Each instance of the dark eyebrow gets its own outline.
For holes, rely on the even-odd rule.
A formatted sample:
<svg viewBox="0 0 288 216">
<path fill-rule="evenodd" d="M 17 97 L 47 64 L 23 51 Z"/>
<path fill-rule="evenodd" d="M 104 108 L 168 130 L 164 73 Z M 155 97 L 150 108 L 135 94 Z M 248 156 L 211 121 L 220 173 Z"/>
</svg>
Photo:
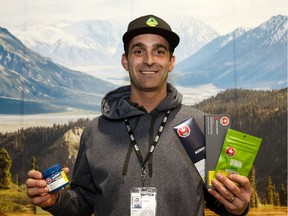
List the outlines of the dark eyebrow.
<svg viewBox="0 0 288 216">
<path fill-rule="evenodd" d="M 168 48 L 164 45 L 160 43 L 156 43 L 156 44 L 152 46 L 155 46 L 157 48 L 164 48 L 167 52 L 168 50 Z"/>
<path fill-rule="evenodd" d="M 140 43 L 133 44 L 131 48 L 131 50 L 135 47 L 139 47 L 144 48 L 142 47 L 147 47 L 144 43 L 138 42 Z"/>
<path fill-rule="evenodd" d="M 135 47 L 139 47 L 143 48 L 147 47 L 144 43 L 138 42 L 140 43 L 136 43 L 132 45 L 131 49 L 133 49 Z M 168 50 L 168 48 L 164 45 L 160 43 L 157 43 L 153 44 L 153 47 L 160 48 L 164 48 L 167 52 Z"/>
</svg>

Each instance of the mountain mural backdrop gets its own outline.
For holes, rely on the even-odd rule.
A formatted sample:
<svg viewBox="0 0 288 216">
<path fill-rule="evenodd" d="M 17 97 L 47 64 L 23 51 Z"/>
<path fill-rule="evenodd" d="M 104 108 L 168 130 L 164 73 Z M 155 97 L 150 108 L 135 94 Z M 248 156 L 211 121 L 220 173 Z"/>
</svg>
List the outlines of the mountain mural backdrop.
<svg viewBox="0 0 288 216">
<path fill-rule="evenodd" d="M 116 86 L 90 75 L 71 70 L 53 62 L 50 58 L 44 57 L 29 49 L 19 40 L 6 29 L 0 27 L 0 113 L 15 114 L 25 114 L 43 112 L 54 112 L 77 108 L 78 109 L 99 110 L 100 101 L 104 93 Z"/>
<path fill-rule="evenodd" d="M 220 35 L 211 27 L 200 21 L 188 16 L 184 16 L 171 20 L 171 24 L 174 30 L 180 35 L 181 41 L 175 52 L 177 63 L 174 73 L 171 74 L 171 82 L 181 86 L 196 86 L 211 83 L 215 86 L 222 89 L 229 88 L 274 88 L 278 89 L 287 86 L 287 31 L 288 27 L 287 16 L 280 15 L 276 15 L 267 20 L 263 20 L 262 24 L 252 29 L 246 29 L 239 27 L 232 32 L 226 35 Z M 24 25 L 21 27 L 11 27 L 11 31 L 30 49 L 52 59 L 56 62 L 67 67 L 94 65 L 119 65 L 121 56 L 123 49 L 121 38 L 126 29 L 125 23 L 120 20 L 90 20 L 86 21 L 72 22 L 65 21 L 59 22 L 49 26 L 45 25 Z"/>
<path fill-rule="evenodd" d="M 20 29 L 16 30 L 12 28 L 15 35 L 4 28 L 0 28 L 0 113 L 14 114 L 25 113 L 39 113 L 63 111 L 71 109 L 99 110 L 100 100 L 106 92 L 117 86 L 103 80 L 101 76 L 96 73 L 92 76 L 63 66 L 58 62 L 71 66 L 80 66 L 92 64 L 97 65 L 120 65 L 120 57 L 123 51 L 121 36 L 126 29 L 116 21 L 99 21 L 83 21 L 75 23 L 60 22 L 52 26 L 26 26 L 25 31 Z M 180 56 L 180 61 L 171 75 L 169 81 L 178 86 L 189 87 L 211 84 L 220 89 L 232 88 L 269 89 L 279 89 L 287 86 L 287 31 L 288 27 L 287 16 L 277 15 L 255 28 L 249 30 L 240 28 L 226 35 L 219 36 L 217 32 L 203 22 L 187 17 L 182 17 L 174 21 L 172 26 L 176 26 L 175 31 L 180 33 L 181 41 L 176 55 Z M 113 71 L 108 71 L 109 76 L 113 77 Z"/>
<path fill-rule="evenodd" d="M 176 70 L 175 82 L 180 85 L 188 86 L 191 85 L 198 85 L 211 83 L 220 88 L 249 88 L 253 89 L 262 88 L 283 88 L 287 86 L 287 33 L 288 27 L 287 16 L 278 15 L 273 17 L 259 26 L 253 29 L 247 30 L 240 28 L 226 35 L 218 37 L 207 44 L 196 53 L 177 65 Z"/>
<path fill-rule="evenodd" d="M 36 52 L 48 57 L 52 59 L 56 62 L 67 67 L 83 66 L 90 65 L 103 65 L 120 64 L 120 60 L 123 50 L 122 36 L 126 30 L 128 21 L 116 20 L 87 20 L 78 22 L 60 21 L 50 25 L 25 23 L 25 24 L 11 27 L 10 31 L 28 47 Z M 188 16 L 180 16 L 170 21 L 173 28 L 181 37 L 181 43 L 177 48 L 176 52 L 177 56 L 177 61 L 183 60 L 190 55 L 193 54 L 209 41 L 220 35 L 212 28 L 201 21 Z"/>
<path fill-rule="evenodd" d="M 261 203 L 266 203 L 266 183 L 268 177 L 273 177 L 275 191 L 281 191 L 282 185 L 287 184 L 287 125 L 287 16 L 278 15 L 264 22 L 256 28 L 250 29 L 239 28 L 226 35 L 220 35 L 214 30 L 202 22 L 186 17 L 175 19 L 173 25 L 181 38 L 181 43 L 176 51 L 177 63 L 174 72 L 170 74 L 170 81 L 180 87 L 213 86 L 219 89 L 231 88 L 270 89 L 266 91 L 259 91 L 239 89 L 226 90 L 222 93 L 193 106 L 207 113 L 231 113 L 234 128 L 263 138 L 263 143 L 254 164 L 255 168 L 258 197 Z M 79 109 L 99 111 L 100 100 L 106 92 L 118 86 L 106 81 L 96 72 L 94 76 L 68 68 L 93 65 L 99 66 L 120 64 L 120 57 L 123 51 L 121 37 L 125 29 L 118 21 L 107 21 L 60 22 L 52 26 L 26 25 L 21 28 L 6 28 L 0 27 L 0 114 L 28 114 L 58 112 L 74 109 Z M 0 145 L 8 151 L 13 161 L 11 169 L 13 177 L 21 183 L 25 182 L 27 172 L 34 156 L 40 169 L 59 162 L 73 168 L 78 149 L 79 141 L 83 129 L 90 119 L 80 119 L 76 123 L 72 122 L 64 125 L 55 124 L 51 127 L 41 127 L 37 126 L 19 130 L 12 133 L 0 133 Z M 193 98 L 199 95 L 188 92 Z M 115 72 L 111 70 L 109 75 L 113 77 Z"/>
</svg>

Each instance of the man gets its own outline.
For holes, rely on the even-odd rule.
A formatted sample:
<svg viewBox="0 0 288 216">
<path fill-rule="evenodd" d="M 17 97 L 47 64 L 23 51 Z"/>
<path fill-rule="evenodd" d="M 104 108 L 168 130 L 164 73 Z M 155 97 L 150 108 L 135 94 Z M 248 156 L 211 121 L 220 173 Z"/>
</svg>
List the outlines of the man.
<svg viewBox="0 0 288 216">
<path fill-rule="evenodd" d="M 127 32 L 123 35 L 123 39 L 125 52 L 122 56 L 122 65 L 129 73 L 131 85 L 122 87 L 108 93 L 102 101 L 102 116 L 96 118 L 85 129 L 82 135 L 77 159 L 75 165 L 70 190 L 63 190 L 53 193 L 48 193 L 47 186 L 40 172 L 33 170 L 28 173 L 28 180 L 26 181 L 27 193 L 32 203 L 41 207 L 55 215 L 85 215 L 106 216 L 110 215 L 117 216 L 137 215 L 180 216 L 204 215 L 204 199 L 210 209 L 221 215 L 247 215 L 252 189 L 249 181 L 246 177 L 234 174 L 226 177 L 219 173 L 212 182 L 215 189 L 206 190 L 202 180 L 173 130 L 174 126 L 193 116 L 203 131 L 203 112 L 181 104 L 182 96 L 171 84 L 167 83 L 168 73 L 172 71 L 175 63 L 173 52 L 180 40 L 178 36 L 165 21 L 155 15 L 148 15 L 136 19 L 129 23 Z M 135 208 L 132 201 L 141 197 L 141 208 Z M 237 182 L 238 186 L 233 181 Z"/>
</svg>

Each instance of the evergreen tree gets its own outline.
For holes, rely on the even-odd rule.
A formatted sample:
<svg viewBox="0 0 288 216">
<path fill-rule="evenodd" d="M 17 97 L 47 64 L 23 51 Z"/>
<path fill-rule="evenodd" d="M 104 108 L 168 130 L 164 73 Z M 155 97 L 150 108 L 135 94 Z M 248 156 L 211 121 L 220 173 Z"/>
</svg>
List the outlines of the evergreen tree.
<svg viewBox="0 0 288 216">
<path fill-rule="evenodd" d="M 15 183 L 14 181 L 15 185 L 19 186 L 19 178 L 17 174 L 15 176 Z"/>
<path fill-rule="evenodd" d="M 273 199 L 274 206 L 280 206 L 280 201 L 279 194 L 276 190 L 274 193 L 274 201 Z"/>
<path fill-rule="evenodd" d="M 258 194 L 256 188 L 256 178 L 255 169 L 253 166 L 250 172 L 248 177 L 250 181 L 252 189 L 253 189 L 253 192 L 251 196 L 251 201 L 250 203 L 251 207 L 258 207 Z"/>
<path fill-rule="evenodd" d="M 0 189 L 7 189 L 11 188 L 12 181 L 11 176 L 10 168 L 11 168 L 12 161 L 8 153 L 5 148 L 2 148 L 0 152 Z"/>
<path fill-rule="evenodd" d="M 36 160 L 34 156 L 32 157 L 31 168 L 33 170 L 38 170 L 37 166 L 36 165 Z"/>
<path fill-rule="evenodd" d="M 271 176 L 269 176 L 267 180 L 266 192 L 267 194 L 267 204 L 274 205 L 274 192 L 275 190 L 274 185 L 273 185 Z"/>
<path fill-rule="evenodd" d="M 284 185 L 286 184 L 281 184 L 280 196 L 280 205 L 283 206 L 287 206 L 287 197 L 288 199 L 287 194 L 287 186 Z"/>
<path fill-rule="evenodd" d="M 265 198 L 262 199 L 262 204 L 265 205 L 267 205 L 267 199 Z"/>
</svg>

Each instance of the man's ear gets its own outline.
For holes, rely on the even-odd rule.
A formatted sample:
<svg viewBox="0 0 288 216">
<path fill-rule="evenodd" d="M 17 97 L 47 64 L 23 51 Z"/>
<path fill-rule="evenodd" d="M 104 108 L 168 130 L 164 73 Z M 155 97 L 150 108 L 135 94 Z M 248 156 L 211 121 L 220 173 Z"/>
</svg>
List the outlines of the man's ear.
<svg viewBox="0 0 288 216">
<path fill-rule="evenodd" d="M 170 72 L 174 69 L 175 63 L 175 61 L 176 59 L 174 55 L 172 57 L 171 55 L 170 63 L 169 67 L 168 72 Z"/>
<path fill-rule="evenodd" d="M 128 71 L 129 67 L 128 66 L 128 62 L 127 57 L 125 53 L 123 53 L 121 59 L 122 66 L 123 66 L 126 71 Z"/>
</svg>

